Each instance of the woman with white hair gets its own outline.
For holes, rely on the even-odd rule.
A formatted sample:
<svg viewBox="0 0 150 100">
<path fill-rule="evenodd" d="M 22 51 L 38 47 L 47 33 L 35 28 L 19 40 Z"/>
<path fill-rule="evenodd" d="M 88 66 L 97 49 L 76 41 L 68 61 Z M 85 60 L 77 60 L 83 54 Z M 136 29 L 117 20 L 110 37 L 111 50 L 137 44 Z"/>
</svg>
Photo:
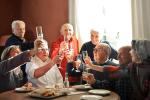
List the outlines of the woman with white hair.
<svg viewBox="0 0 150 100">
<path fill-rule="evenodd" d="M 43 39 L 37 39 L 36 41 L 35 39 L 34 45 L 35 55 L 31 60 L 31 62 L 28 62 L 26 65 L 26 74 L 27 72 L 28 81 L 32 83 L 33 85 L 33 86 L 37 87 L 41 87 L 50 86 L 58 85 L 62 87 L 63 85 L 63 79 L 61 74 L 56 64 L 60 62 L 60 56 L 56 56 L 52 61 L 49 57 L 49 50 L 47 41 Z"/>
<path fill-rule="evenodd" d="M 73 26 L 71 24 L 67 23 L 66 23 L 61 26 L 60 34 L 61 32 L 60 37 L 57 38 L 55 42 L 52 43 L 51 50 L 51 57 L 52 59 L 57 55 L 59 54 L 62 55 L 63 58 L 60 64 L 58 65 L 60 66 L 59 69 L 63 77 L 63 79 L 65 79 L 66 67 L 67 63 L 72 61 L 75 60 L 75 59 L 79 52 L 78 40 L 76 38 L 74 34 Z M 77 77 L 73 77 L 69 76 L 69 82 L 79 82 L 80 80 L 81 79 Z"/>
</svg>

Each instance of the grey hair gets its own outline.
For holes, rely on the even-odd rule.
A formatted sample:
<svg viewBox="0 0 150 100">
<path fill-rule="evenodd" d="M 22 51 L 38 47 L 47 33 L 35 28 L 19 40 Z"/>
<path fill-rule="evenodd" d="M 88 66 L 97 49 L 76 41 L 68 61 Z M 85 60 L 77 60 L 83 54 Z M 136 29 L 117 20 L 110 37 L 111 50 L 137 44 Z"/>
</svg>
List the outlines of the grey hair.
<svg viewBox="0 0 150 100">
<path fill-rule="evenodd" d="M 94 33 L 92 32 L 99 34 L 99 31 L 95 29 L 91 29 L 90 32 L 90 33 Z"/>
<path fill-rule="evenodd" d="M 108 59 L 111 53 L 111 49 L 109 45 L 105 43 L 100 43 L 95 46 L 105 51 L 107 55 L 107 57 Z"/>
<path fill-rule="evenodd" d="M 16 26 L 16 25 L 20 24 L 24 24 L 25 26 L 25 22 L 24 22 L 20 20 L 14 20 L 11 25 L 11 26 L 13 30 Z"/>
<path fill-rule="evenodd" d="M 71 27 L 73 32 L 74 32 L 73 25 L 70 24 L 70 23 L 66 23 L 62 25 L 60 31 L 61 35 L 65 35 L 63 34 L 63 30 L 64 26 L 70 26 Z"/>
<path fill-rule="evenodd" d="M 1 55 L 1 60 L 5 60 L 9 58 L 10 56 L 10 51 L 15 48 L 19 48 L 19 49 L 21 48 L 17 45 L 12 45 L 4 49 Z M 20 51 L 21 51 L 21 50 L 20 49 Z"/>
<path fill-rule="evenodd" d="M 34 42 L 34 49 L 36 50 L 40 47 L 44 45 L 47 46 L 48 49 L 48 42 L 44 39 L 36 39 Z"/>
</svg>

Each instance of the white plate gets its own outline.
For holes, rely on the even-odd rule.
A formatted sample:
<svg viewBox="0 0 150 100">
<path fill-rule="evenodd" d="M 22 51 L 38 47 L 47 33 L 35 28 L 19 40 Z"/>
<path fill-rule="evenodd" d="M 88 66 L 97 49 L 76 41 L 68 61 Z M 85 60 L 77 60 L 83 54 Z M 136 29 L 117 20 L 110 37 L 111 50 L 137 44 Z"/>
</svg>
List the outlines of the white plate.
<svg viewBox="0 0 150 100">
<path fill-rule="evenodd" d="M 94 95 L 82 95 L 80 98 L 80 100 L 102 100 L 104 98 L 102 96 Z"/>
<path fill-rule="evenodd" d="M 103 95 L 108 95 L 112 92 L 111 91 L 103 89 L 96 89 L 95 90 L 91 90 L 88 92 L 92 94 Z"/>
<path fill-rule="evenodd" d="M 78 90 L 88 90 L 93 88 L 89 85 L 76 85 L 71 87 L 74 88 Z"/>
<path fill-rule="evenodd" d="M 29 92 L 33 90 L 35 88 L 32 88 L 29 90 L 23 87 L 18 87 L 20 88 L 15 88 L 15 91 L 18 92 Z"/>
</svg>

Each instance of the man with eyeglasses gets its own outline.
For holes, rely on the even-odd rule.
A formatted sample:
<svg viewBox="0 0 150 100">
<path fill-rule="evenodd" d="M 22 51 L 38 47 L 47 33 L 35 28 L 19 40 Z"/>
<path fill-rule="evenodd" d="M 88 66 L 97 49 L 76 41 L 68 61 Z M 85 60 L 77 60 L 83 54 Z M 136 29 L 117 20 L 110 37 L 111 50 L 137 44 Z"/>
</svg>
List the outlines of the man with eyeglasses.
<svg viewBox="0 0 150 100">
<path fill-rule="evenodd" d="M 46 40 L 37 39 L 36 41 L 35 39 L 34 48 L 35 52 L 36 52 L 34 57 L 31 60 L 31 62 L 28 62 L 26 66 L 26 70 L 28 78 L 28 81 L 32 83 L 33 85 L 34 86 L 39 87 L 52 86 L 57 85 L 61 87 L 63 86 L 63 79 L 61 74 L 56 64 L 60 62 L 61 60 L 59 55 L 57 55 L 52 61 L 49 57 L 49 50 L 48 45 Z"/>
</svg>

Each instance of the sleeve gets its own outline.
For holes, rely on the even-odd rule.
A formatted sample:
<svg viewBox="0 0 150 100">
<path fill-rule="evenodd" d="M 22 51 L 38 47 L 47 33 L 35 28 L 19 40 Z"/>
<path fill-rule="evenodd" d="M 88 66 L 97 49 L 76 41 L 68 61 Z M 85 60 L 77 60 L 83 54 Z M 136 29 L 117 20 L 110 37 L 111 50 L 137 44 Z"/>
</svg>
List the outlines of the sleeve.
<svg viewBox="0 0 150 100">
<path fill-rule="evenodd" d="M 13 45 L 19 45 L 22 51 L 28 50 L 33 48 L 34 46 L 34 42 L 21 42 L 19 41 L 15 38 L 10 38 L 12 39 L 8 39 L 6 42 L 5 46 L 7 47 Z"/>
<path fill-rule="evenodd" d="M 82 51 L 86 51 L 87 50 L 86 45 L 87 44 L 83 44 L 80 50 L 80 54 L 82 54 Z"/>
<path fill-rule="evenodd" d="M 21 43 L 20 46 L 22 51 L 28 50 L 33 48 L 34 47 L 34 43 L 32 42 L 23 42 L 25 43 Z"/>
<path fill-rule="evenodd" d="M 5 60 L 1 62 L 0 63 L 0 74 L 4 74 L 13 69 L 25 63 L 30 61 L 30 57 L 28 56 L 28 52 L 26 51 L 12 58 Z"/>
<path fill-rule="evenodd" d="M 109 89 L 109 85 L 110 87 L 109 83 L 110 84 L 108 80 L 102 80 L 104 81 L 96 80 L 96 82 L 90 86 L 94 87 L 92 88 L 96 88 L 103 89 L 101 88 L 105 89 Z"/>
<path fill-rule="evenodd" d="M 37 65 L 31 62 L 28 62 L 26 65 L 26 72 L 29 77 L 34 78 L 34 74 L 35 70 L 39 67 L 35 66 Z"/>
</svg>

